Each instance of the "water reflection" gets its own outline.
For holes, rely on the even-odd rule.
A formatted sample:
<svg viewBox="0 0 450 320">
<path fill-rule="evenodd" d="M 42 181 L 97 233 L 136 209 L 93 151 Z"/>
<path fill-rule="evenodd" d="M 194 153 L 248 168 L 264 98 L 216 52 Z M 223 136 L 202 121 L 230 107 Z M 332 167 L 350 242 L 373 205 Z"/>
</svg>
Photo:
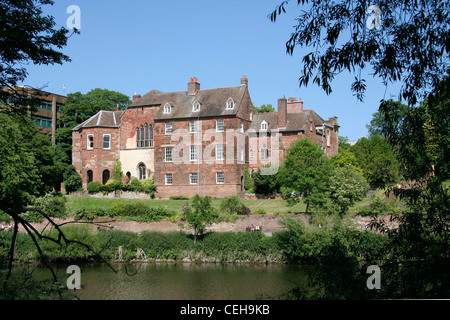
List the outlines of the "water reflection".
<svg viewBox="0 0 450 320">
<path fill-rule="evenodd" d="M 238 300 L 255 299 L 259 295 L 276 296 L 292 288 L 296 282 L 305 280 L 306 267 L 284 265 L 242 264 L 224 264 L 166 263 L 147 263 L 134 265 L 114 264 L 114 269 L 119 270 L 116 274 L 105 264 L 79 264 L 81 271 L 81 281 L 83 289 L 76 291 L 81 300 L 112 300 L 116 299 L 125 300 L 131 299 L 136 300 Z M 58 273 L 63 281 L 67 278 L 65 271 L 66 266 L 59 266 Z M 40 268 L 37 272 L 45 272 Z"/>
</svg>

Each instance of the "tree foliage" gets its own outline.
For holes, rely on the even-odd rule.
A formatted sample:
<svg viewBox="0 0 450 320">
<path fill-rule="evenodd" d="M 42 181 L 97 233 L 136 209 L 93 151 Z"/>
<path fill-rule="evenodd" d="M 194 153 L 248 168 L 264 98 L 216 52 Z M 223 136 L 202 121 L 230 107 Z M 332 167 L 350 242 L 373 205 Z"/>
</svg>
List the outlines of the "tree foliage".
<svg viewBox="0 0 450 320">
<path fill-rule="evenodd" d="M 253 109 L 254 113 L 260 113 L 275 112 L 275 110 L 271 104 L 264 104 L 259 107 L 253 106 Z"/>
<path fill-rule="evenodd" d="M 52 5 L 54 1 L 48 0 L 38 0 L 34 1 L 22 0 L 2 0 L 0 3 L 0 17 L 2 17 L 0 23 L 0 87 L 12 88 L 22 81 L 26 80 L 27 72 L 25 66 L 30 63 L 38 65 L 47 65 L 60 64 L 70 61 L 68 56 L 57 50 L 66 46 L 69 35 L 69 30 L 63 27 L 59 29 L 55 28 L 56 24 L 53 16 L 43 16 L 42 6 L 46 5 Z M 9 99 L 13 91 L 2 91 L 0 93 L 0 101 L 11 107 L 10 111 L 17 111 L 17 109 L 28 105 L 28 103 L 23 103 L 14 105 L 10 103 Z"/>
<path fill-rule="evenodd" d="M 383 187 L 391 184 L 398 179 L 400 172 L 400 165 L 392 147 L 387 140 L 377 135 L 373 135 L 369 139 L 365 138 L 360 139 L 351 149 L 356 158 L 358 166 L 362 169 L 362 173 L 372 187 Z"/>
<path fill-rule="evenodd" d="M 281 191 L 283 198 L 292 203 L 302 200 L 307 204 L 306 213 L 310 205 L 315 205 L 324 201 L 324 194 L 327 187 L 328 180 L 332 173 L 332 167 L 331 162 L 327 157 L 318 144 L 306 138 L 303 138 L 292 143 L 286 154 L 279 172 L 279 179 L 281 187 Z"/>
<path fill-rule="evenodd" d="M 425 97 L 442 78 L 442 71 L 449 66 L 450 36 L 449 32 L 450 20 L 449 16 L 450 8 L 449 2 L 436 0 L 424 1 L 411 1 L 381 0 L 377 2 L 376 12 L 370 12 L 371 1 L 353 0 L 326 1 L 298 0 L 301 10 L 295 27 L 286 45 L 286 52 L 292 55 L 296 46 L 308 50 L 302 59 L 303 69 L 300 76 L 300 85 L 307 86 L 311 81 L 319 86 L 328 94 L 332 92 L 331 83 L 336 76 L 345 71 L 353 73 L 355 77 L 351 87 L 358 99 L 363 100 L 367 82 L 362 76 L 362 71 L 371 68 L 374 76 L 380 78 L 385 85 L 399 81 L 403 84 L 399 96 L 413 105 Z M 274 23 L 282 12 L 286 12 L 287 0 L 281 2 L 269 16 Z M 368 28 L 367 21 L 379 14 L 380 28 Z"/>
<path fill-rule="evenodd" d="M 215 209 L 212 204 L 211 198 L 207 196 L 205 197 L 200 197 L 199 195 L 196 195 L 191 199 L 191 203 L 188 205 L 183 207 L 183 217 L 188 224 L 194 231 L 194 242 L 196 242 L 197 238 L 202 235 L 205 231 L 206 227 L 214 222 L 218 215 Z"/>
</svg>

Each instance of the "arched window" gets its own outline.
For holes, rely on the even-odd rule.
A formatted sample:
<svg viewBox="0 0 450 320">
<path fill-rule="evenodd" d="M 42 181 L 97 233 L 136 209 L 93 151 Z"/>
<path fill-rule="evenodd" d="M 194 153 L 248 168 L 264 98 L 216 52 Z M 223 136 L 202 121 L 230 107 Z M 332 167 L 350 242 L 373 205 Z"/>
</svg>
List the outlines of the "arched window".
<svg viewBox="0 0 450 320">
<path fill-rule="evenodd" d="M 106 183 L 110 178 L 110 171 L 108 170 L 104 170 L 102 174 L 102 180 L 103 184 L 107 184 Z"/>
<path fill-rule="evenodd" d="M 227 100 L 226 107 L 227 110 L 234 109 L 235 105 L 235 103 L 233 99 L 231 98 L 230 98 Z"/>
<path fill-rule="evenodd" d="M 267 160 L 269 157 L 269 151 L 266 144 L 264 142 L 261 146 L 260 151 L 260 160 Z"/>
<path fill-rule="evenodd" d="M 172 107 L 171 106 L 169 103 L 167 103 L 164 105 L 164 109 L 163 113 L 166 114 L 170 114 L 171 112 Z"/>
<path fill-rule="evenodd" d="M 150 140 L 149 137 L 149 128 L 148 123 L 145 123 L 145 147 L 149 147 L 150 142 L 148 141 Z"/>
<path fill-rule="evenodd" d="M 154 126 L 150 125 L 149 130 L 150 134 L 149 132 L 150 142 L 150 147 L 154 146 L 153 145 L 153 127 Z"/>
<path fill-rule="evenodd" d="M 136 147 L 140 147 L 140 139 L 141 141 L 140 136 L 140 130 L 139 128 L 140 127 L 136 128 Z"/>
<path fill-rule="evenodd" d="M 139 180 L 143 180 L 146 179 L 146 166 L 142 163 L 141 162 L 138 166 L 139 176 Z"/>
<path fill-rule="evenodd" d="M 93 180 L 93 172 L 92 170 L 88 170 L 87 173 L 87 183 L 92 182 Z"/>
<path fill-rule="evenodd" d="M 261 130 L 267 130 L 268 128 L 268 123 L 265 121 L 264 120 L 261 124 Z"/>
<path fill-rule="evenodd" d="M 140 130 L 140 135 L 141 139 L 140 143 L 140 147 L 144 147 L 145 136 L 144 135 L 144 126 L 141 125 Z"/>
<path fill-rule="evenodd" d="M 192 110 L 193 112 L 197 112 L 200 111 L 200 103 L 197 101 L 195 101 L 192 106 Z"/>
</svg>

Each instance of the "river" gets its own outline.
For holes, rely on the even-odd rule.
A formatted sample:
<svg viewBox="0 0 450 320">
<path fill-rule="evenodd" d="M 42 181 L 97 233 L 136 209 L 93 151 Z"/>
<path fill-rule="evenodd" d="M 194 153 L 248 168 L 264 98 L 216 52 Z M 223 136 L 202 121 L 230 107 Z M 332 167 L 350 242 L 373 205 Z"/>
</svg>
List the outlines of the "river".
<svg viewBox="0 0 450 320">
<path fill-rule="evenodd" d="M 303 266 L 274 264 L 257 264 L 183 263 L 153 263 L 123 264 L 114 264 L 115 273 L 108 265 L 99 263 L 89 264 L 77 264 L 81 272 L 80 278 L 82 288 L 76 291 L 76 295 L 82 300 L 252 300 L 260 297 L 277 296 L 293 288 L 295 284 L 306 280 L 306 273 L 307 267 Z M 68 265 L 57 265 L 56 270 L 60 281 L 65 283 L 70 275 L 66 273 Z M 44 267 L 39 267 L 33 272 L 40 278 L 50 274 Z"/>
</svg>

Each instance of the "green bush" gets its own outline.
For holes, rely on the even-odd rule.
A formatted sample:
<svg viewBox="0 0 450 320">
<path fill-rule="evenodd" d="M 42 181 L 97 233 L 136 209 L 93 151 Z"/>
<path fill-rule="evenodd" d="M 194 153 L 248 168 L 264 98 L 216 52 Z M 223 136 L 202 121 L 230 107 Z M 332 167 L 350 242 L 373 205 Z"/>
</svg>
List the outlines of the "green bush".
<svg viewBox="0 0 450 320">
<path fill-rule="evenodd" d="M 87 184 L 87 189 L 89 193 L 97 193 L 101 191 L 102 185 L 100 182 L 96 181 L 92 181 Z"/>
<path fill-rule="evenodd" d="M 71 193 L 69 192 L 74 192 L 78 190 L 82 187 L 82 178 L 78 172 L 74 172 L 73 174 L 69 176 L 66 180 L 63 181 L 66 192 Z"/>
</svg>

